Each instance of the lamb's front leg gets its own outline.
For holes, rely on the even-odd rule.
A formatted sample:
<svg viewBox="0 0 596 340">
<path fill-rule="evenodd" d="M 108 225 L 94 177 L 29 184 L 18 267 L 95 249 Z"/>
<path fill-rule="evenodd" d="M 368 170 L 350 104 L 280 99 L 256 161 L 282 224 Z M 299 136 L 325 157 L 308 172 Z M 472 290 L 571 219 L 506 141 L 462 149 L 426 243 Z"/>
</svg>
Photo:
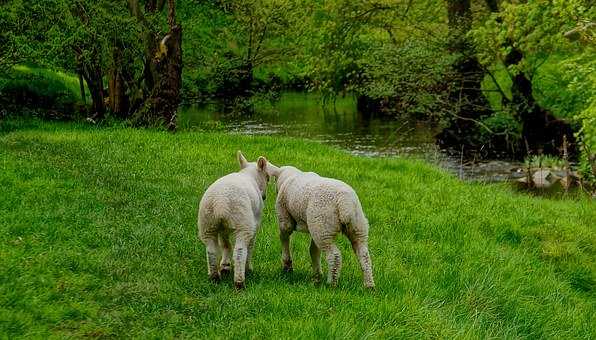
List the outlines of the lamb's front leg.
<svg viewBox="0 0 596 340">
<path fill-rule="evenodd" d="M 314 240 L 311 239 L 310 248 L 310 253 L 312 265 L 312 267 L 314 274 L 314 280 L 316 284 L 320 283 L 322 275 L 321 267 L 320 262 L 320 256 L 321 252 L 317 245 L 315 244 Z"/>
<path fill-rule="evenodd" d="M 231 267 L 232 247 L 229 238 L 229 234 L 223 234 L 219 236 L 219 244 L 222 249 L 222 256 L 220 264 L 220 276 L 224 276 L 228 275 L 231 271 Z"/>
<path fill-rule="evenodd" d="M 293 266 L 291 257 L 290 246 L 290 236 L 293 231 L 280 230 L 280 239 L 282 247 L 282 254 L 283 272 L 293 272 Z"/>
<path fill-rule="evenodd" d="M 291 272 L 293 269 L 290 248 L 290 236 L 295 228 L 295 224 L 293 220 L 285 209 L 278 204 L 277 210 L 280 233 L 280 237 L 282 252 L 282 256 L 283 270 L 286 272 Z"/>
</svg>

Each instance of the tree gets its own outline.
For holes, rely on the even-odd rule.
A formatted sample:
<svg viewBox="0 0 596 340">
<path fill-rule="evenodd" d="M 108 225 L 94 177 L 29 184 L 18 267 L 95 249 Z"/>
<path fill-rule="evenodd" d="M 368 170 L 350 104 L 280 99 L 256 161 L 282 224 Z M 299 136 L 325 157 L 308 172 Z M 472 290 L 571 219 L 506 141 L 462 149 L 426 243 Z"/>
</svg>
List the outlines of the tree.
<svg viewBox="0 0 596 340">
<path fill-rule="evenodd" d="M 220 3 L 220 9 L 230 20 L 230 25 L 224 29 L 218 29 L 217 36 L 228 43 L 227 50 L 220 54 L 225 60 L 221 61 L 222 68 L 218 72 L 227 74 L 221 87 L 221 95 L 230 97 L 251 95 L 255 70 L 264 65 L 270 66 L 281 63 L 291 58 L 298 50 L 296 42 L 304 30 L 304 21 L 300 19 L 308 15 L 309 9 L 308 2 L 297 0 L 235 0 Z"/>
<path fill-rule="evenodd" d="M 137 125 L 153 125 L 160 122 L 172 130 L 176 128 L 176 113 L 180 100 L 180 92 L 182 85 L 182 25 L 176 21 L 176 0 L 167 0 L 168 13 L 167 18 L 167 32 L 163 30 L 158 23 L 149 21 L 162 11 L 166 4 L 164 0 L 150 0 L 145 3 L 144 12 L 140 6 L 138 0 L 129 0 L 129 7 L 131 12 L 142 26 L 142 34 L 145 46 L 143 79 L 144 83 L 144 90 L 149 94 L 142 107 L 134 114 L 133 119 Z"/>
<path fill-rule="evenodd" d="M 485 64 L 500 64 L 504 65 L 511 80 L 511 100 L 503 96 L 504 103 L 514 112 L 522 127 L 522 151 L 555 154 L 560 154 L 564 135 L 570 143 L 574 138 L 573 132 L 569 124 L 558 118 L 539 104 L 535 97 L 534 91 L 533 78 L 539 68 L 555 53 L 569 53 L 575 49 L 564 37 L 564 33 L 576 24 L 578 18 L 586 17 L 588 7 L 585 1 L 577 0 L 566 2 L 550 2 L 529 0 L 519 3 L 502 3 L 499 9 L 485 25 L 474 32 L 474 36 Z"/>
<path fill-rule="evenodd" d="M 102 118 L 105 112 L 105 90 L 104 83 L 105 69 L 110 62 L 111 40 L 126 40 L 130 35 L 127 29 L 131 24 L 118 10 L 124 3 L 118 0 L 101 0 L 93 1 L 71 0 L 48 0 L 31 2 L 14 0 L 7 3 L 3 9 L 4 16 L 13 17 L 6 34 L 10 38 L 9 47 L 11 63 L 31 63 L 42 67 L 62 69 L 77 73 L 86 83 L 92 98 L 91 114 L 93 118 Z"/>
<path fill-rule="evenodd" d="M 111 112 L 125 119 L 134 111 L 137 124 L 153 125 L 159 121 L 171 128 L 175 128 L 175 113 L 180 100 L 182 61 L 181 43 L 182 35 L 181 25 L 176 22 L 175 1 L 167 1 L 168 13 L 165 18 L 160 15 L 167 2 L 161 0 L 148 0 L 144 5 L 144 12 L 138 0 L 98 0 L 94 1 L 74 0 L 46 0 L 39 2 L 24 2 L 15 0 L 6 5 L 0 20 L 15 19 L 9 32 L 0 36 L 0 42 L 14 48 L 12 63 L 31 62 L 43 67 L 63 69 L 77 73 L 85 82 L 92 98 L 91 114 L 93 119 L 102 118 L 106 111 L 106 101 Z M 106 93 L 105 80 L 107 76 L 108 93 Z"/>
<path fill-rule="evenodd" d="M 480 137 L 479 131 L 482 127 L 479 122 L 483 119 L 492 115 L 493 111 L 484 95 L 481 84 L 487 72 L 477 59 L 474 46 L 468 35 L 472 28 L 473 19 L 470 0 L 446 0 L 448 18 L 449 36 L 449 49 L 456 59 L 452 66 L 455 74 L 450 86 L 449 101 L 454 104 L 450 126 L 444 129 L 438 137 L 440 144 L 450 147 L 454 147 L 465 152 L 475 153 L 483 149 L 484 142 Z"/>
<path fill-rule="evenodd" d="M 307 72 L 312 87 L 321 91 L 329 98 L 350 92 L 357 96 L 359 109 L 362 113 L 409 114 L 438 117 L 446 101 L 444 84 L 451 58 L 446 57 L 444 13 L 441 1 L 397 1 L 393 0 L 375 1 L 354 1 L 342 0 L 325 2 L 316 8 L 309 24 L 312 29 L 305 44 Z"/>
</svg>

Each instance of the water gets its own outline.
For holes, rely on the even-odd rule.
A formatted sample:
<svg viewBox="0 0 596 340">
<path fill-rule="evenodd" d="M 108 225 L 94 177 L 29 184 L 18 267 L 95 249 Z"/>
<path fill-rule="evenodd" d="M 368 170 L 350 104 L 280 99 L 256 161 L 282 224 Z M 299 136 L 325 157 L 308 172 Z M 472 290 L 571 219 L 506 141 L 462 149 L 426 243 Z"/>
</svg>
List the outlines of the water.
<svg viewBox="0 0 596 340">
<path fill-rule="evenodd" d="M 434 137 L 439 131 L 439 127 L 431 122 L 416 120 L 409 118 L 368 117 L 357 111 L 355 99 L 351 97 L 339 98 L 335 104 L 335 109 L 331 103 L 323 107 L 321 99 L 317 95 L 300 93 L 284 93 L 280 100 L 272 104 L 264 103 L 258 104 L 252 115 L 224 114 L 219 104 L 212 104 L 201 106 L 189 106 L 182 109 L 179 116 L 179 122 L 182 127 L 218 128 L 233 133 L 253 135 L 280 135 L 311 139 L 339 147 L 355 155 L 375 157 L 401 156 L 421 159 L 444 168 L 461 178 L 468 180 L 501 181 L 511 178 L 517 168 L 522 167 L 519 163 L 500 161 L 487 161 L 477 162 L 463 161 L 458 157 L 451 156 L 443 152 L 436 146 Z"/>
</svg>

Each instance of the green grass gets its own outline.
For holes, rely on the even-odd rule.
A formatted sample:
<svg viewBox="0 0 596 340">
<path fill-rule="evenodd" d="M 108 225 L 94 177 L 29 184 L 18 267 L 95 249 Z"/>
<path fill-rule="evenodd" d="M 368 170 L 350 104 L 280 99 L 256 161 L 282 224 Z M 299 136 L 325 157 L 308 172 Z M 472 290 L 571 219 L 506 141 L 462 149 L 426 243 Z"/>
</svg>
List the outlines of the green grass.
<svg viewBox="0 0 596 340">
<path fill-rule="evenodd" d="M 505 186 L 462 183 L 446 173 L 418 161 L 360 158 L 317 143 L 291 139 L 199 132 L 171 133 L 115 127 L 99 128 L 73 123 L 43 123 L 35 121 L 0 121 L 0 337 L 72 336 L 242 338 L 246 337 L 355 338 L 371 337 L 460 338 L 512 337 L 537 338 L 594 338 L 596 334 L 595 262 L 596 208 L 588 199 L 550 200 L 517 194 Z M 278 164 L 291 164 L 351 183 L 358 193 L 371 224 L 370 243 L 377 288 L 376 292 L 363 290 L 358 265 L 345 239 L 339 240 L 345 263 L 337 290 L 311 283 L 307 234 L 293 236 L 294 274 L 282 274 L 274 210 L 274 190 L 271 184 L 261 229 L 257 237 L 254 274 L 248 278 L 246 291 L 235 292 L 229 279 L 216 286 L 207 280 L 204 246 L 197 240 L 196 219 L 199 196 L 214 179 L 237 169 L 234 154 L 240 148 L 251 160 L 262 153 Z"/>
</svg>

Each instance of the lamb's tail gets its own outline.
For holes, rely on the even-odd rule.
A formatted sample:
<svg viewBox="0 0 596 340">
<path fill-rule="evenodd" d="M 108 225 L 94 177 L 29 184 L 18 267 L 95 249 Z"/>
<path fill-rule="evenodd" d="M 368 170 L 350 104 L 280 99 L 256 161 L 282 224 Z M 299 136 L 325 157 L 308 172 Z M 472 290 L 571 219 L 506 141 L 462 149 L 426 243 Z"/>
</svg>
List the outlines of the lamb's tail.
<svg viewBox="0 0 596 340">
<path fill-rule="evenodd" d="M 215 237 L 221 229 L 225 222 L 226 211 L 230 208 L 226 201 L 214 200 L 207 204 L 207 206 L 203 209 L 199 209 L 198 223 L 199 229 L 199 238 L 211 237 Z"/>
<path fill-rule="evenodd" d="M 369 226 L 368 221 L 365 216 L 360 202 L 355 193 L 342 193 L 338 200 L 338 217 L 344 231 L 348 237 L 368 237 L 368 230 Z"/>
</svg>

